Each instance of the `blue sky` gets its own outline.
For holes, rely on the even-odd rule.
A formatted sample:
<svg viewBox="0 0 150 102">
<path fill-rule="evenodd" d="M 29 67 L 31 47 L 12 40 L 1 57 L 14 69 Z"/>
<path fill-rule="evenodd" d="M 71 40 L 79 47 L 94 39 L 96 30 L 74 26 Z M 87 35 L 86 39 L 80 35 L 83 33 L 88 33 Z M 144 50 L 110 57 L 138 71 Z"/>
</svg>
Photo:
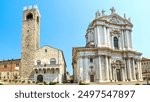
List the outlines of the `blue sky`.
<svg viewBox="0 0 150 102">
<path fill-rule="evenodd" d="M 149 7 L 150 1 L 148 0 L 1 0 L 0 3 L 0 60 L 3 60 L 21 58 L 21 41 L 22 19 L 23 6 L 33 5 L 37 4 L 41 15 L 41 29 L 40 36 L 41 38 L 40 43 L 41 47 L 45 45 L 49 45 L 63 50 L 67 64 L 68 71 L 72 74 L 72 47 L 85 47 L 85 35 L 88 24 L 94 19 L 96 10 L 100 10 L 101 11 L 102 9 L 106 10 L 106 14 L 111 14 L 109 9 L 113 6 L 115 7 L 118 14 L 123 17 L 123 14 L 126 13 L 127 18 L 130 17 L 133 24 L 134 25 L 132 33 L 132 38 L 133 48 L 138 51 L 142 52 L 144 57 L 150 58 L 149 46 L 150 42 L 150 25 L 149 27 L 150 22 L 149 17 L 150 19 L 150 5 Z"/>
</svg>

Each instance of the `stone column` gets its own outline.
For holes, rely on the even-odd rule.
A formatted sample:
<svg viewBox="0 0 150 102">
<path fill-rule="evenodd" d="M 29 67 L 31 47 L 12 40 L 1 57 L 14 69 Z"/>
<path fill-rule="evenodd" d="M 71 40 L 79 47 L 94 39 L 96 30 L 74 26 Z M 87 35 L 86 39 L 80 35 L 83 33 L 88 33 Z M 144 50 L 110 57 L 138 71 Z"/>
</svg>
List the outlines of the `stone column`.
<svg viewBox="0 0 150 102">
<path fill-rule="evenodd" d="M 98 41 L 97 45 L 99 48 L 101 44 L 100 37 L 100 33 L 98 25 L 96 28 L 97 28 L 97 35 Z"/>
<path fill-rule="evenodd" d="M 96 82 L 99 82 L 99 62 L 98 57 L 97 57 L 94 64 L 95 64 L 95 68 L 96 70 L 95 69 L 96 73 Z"/>
<path fill-rule="evenodd" d="M 118 44 L 119 42 L 119 49 L 121 49 L 121 37 L 119 36 L 118 38 L 119 40 Z"/>
<path fill-rule="evenodd" d="M 139 61 L 138 59 L 137 61 L 137 72 L 138 76 L 137 74 L 138 78 L 137 76 L 138 80 L 140 80 L 140 73 L 139 66 L 140 68 Z"/>
<path fill-rule="evenodd" d="M 112 80 L 115 81 L 116 80 L 115 73 L 115 65 L 114 64 L 110 65 L 112 66 Z"/>
<path fill-rule="evenodd" d="M 107 30 L 107 39 L 108 47 L 111 47 L 110 38 L 110 32 L 108 27 Z"/>
<path fill-rule="evenodd" d="M 122 81 L 125 81 L 125 74 L 124 70 L 125 68 L 124 63 L 121 62 L 120 65 L 122 77 Z"/>
<path fill-rule="evenodd" d="M 112 68 L 111 63 L 111 59 L 112 58 L 108 57 L 109 69 L 109 75 L 111 82 L 112 80 Z"/>
<path fill-rule="evenodd" d="M 116 66 L 114 69 L 114 75 L 115 81 L 118 81 L 117 78 Z"/>
<path fill-rule="evenodd" d="M 114 49 L 114 45 L 113 36 L 111 36 L 111 37 L 112 49 Z"/>
<path fill-rule="evenodd" d="M 88 57 L 85 57 L 85 82 L 89 82 L 88 71 L 89 68 L 88 63 Z"/>
<path fill-rule="evenodd" d="M 122 47 L 123 51 L 124 49 L 124 33 L 122 29 L 121 35 Z"/>
<path fill-rule="evenodd" d="M 127 38 L 127 43 L 126 41 L 127 45 L 127 48 L 130 49 L 130 42 L 131 44 L 130 39 L 130 34 L 128 33 L 130 33 L 128 29 L 127 31 L 127 36 L 126 34 Z"/>
<path fill-rule="evenodd" d="M 80 72 L 79 77 L 80 75 L 80 81 L 83 81 L 83 61 L 82 57 L 79 57 L 79 64 Z"/>
<path fill-rule="evenodd" d="M 141 82 L 143 79 L 142 74 L 141 63 L 141 59 L 139 62 L 139 66 L 140 78 Z"/>
<path fill-rule="evenodd" d="M 133 65 L 132 69 L 133 67 L 133 74 L 132 72 L 133 76 L 133 80 L 136 80 L 135 69 L 135 60 L 133 59 L 132 61 Z"/>
<path fill-rule="evenodd" d="M 102 80 L 102 76 L 101 63 L 101 56 L 98 56 L 98 60 L 99 64 L 98 62 L 99 68 L 99 82 L 103 81 Z"/>
<path fill-rule="evenodd" d="M 125 81 L 125 67 L 122 67 L 122 81 Z"/>
<path fill-rule="evenodd" d="M 111 80 L 109 78 L 109 69 L 108 62 L 108 58 L 109 57 L 105 56 L 106 68 L 106 81 L 107 81 Z"/>
<path fill-rule="evenodd" d="M 130 44 L 129 35 L 129 31 L 127 30 L 126 32 L 127 36 L 126 34 L 127 40 L 126 44 L 127 42 L 127 48 L 129 49 L 130 48 Z"/>
<path fill-rule="evenodd" d="M 126 34 L 127 42 L 126 41 L 127 45 L 128 50 L 130 48 L 130 44 L 129 35 L 129 31 L 127 29 L 126 32 L 127 36 Z"/>
<path fill-rule="evenodd" d="M 132 40 L 131 31 L 129 31 L 129 35 L 130 45 L 131 50 L 132 48 Z"/>
<path fill-rule="evenodd" d="M 128 80 L 127 67 L 126 59 L 124 59 L 124 68 L 125 66 L 124 70 L 125 80 L 127 81 Z"/>
<path fill-rule="evenodd" d="M 98 34 L 96 30 L 96 28 L 95 26 L 94 33 L 94 37 L 95 39 L 94 41 L 96 48 L 98 44 Z"/>
<path fill-rule="evenodd" d="M 131 63 L 130 59 L 127 60 L 128 66 L 127 65 L 128 69 L 128 78 L 131 82 L 132 79 L 131 72 Z"/>
<path fill-rule="evenodd" d="M 125 31 L 124 34 L 125 40 L 125 44 L 124 42 L 125 45 L 126 50 L 128 47 L 128 42 L 127 35 L 127 31 Z"/>
<path fill-rule="evenodd" d="M 107 46 L 107 37 L 106 32 L 107 28 L 104 26 L 103 25 L 104 33 L 104 46 Z"/>
</svg>

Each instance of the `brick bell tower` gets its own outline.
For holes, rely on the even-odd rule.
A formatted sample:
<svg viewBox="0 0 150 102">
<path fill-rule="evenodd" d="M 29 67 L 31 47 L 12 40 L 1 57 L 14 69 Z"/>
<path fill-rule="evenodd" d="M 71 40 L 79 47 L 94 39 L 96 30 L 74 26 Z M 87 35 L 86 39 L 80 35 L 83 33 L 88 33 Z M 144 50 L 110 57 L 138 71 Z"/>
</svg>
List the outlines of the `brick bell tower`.
<svg viewBox="0 0 150 102">
<path fill-rule="evenodd" d="M 36 6 L 31 7 L 33 6 L 24 7 L 23 12 L 22 29 L 22 45 L 21 62 L 21 67 L 20 74 L 21 80 L 32 80 L 33 76 L 34 59 L 34 53 L 38 48 L 39 50 L 40 44 L 40 14 L 37 6 L 35 5 Z"/>
</svg>

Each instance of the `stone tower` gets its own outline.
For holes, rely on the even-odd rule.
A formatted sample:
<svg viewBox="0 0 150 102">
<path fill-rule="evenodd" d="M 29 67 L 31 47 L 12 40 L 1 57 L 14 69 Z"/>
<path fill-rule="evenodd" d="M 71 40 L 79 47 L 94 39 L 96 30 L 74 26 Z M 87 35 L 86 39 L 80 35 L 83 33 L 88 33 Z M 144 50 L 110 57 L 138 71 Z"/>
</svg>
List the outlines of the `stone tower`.
<svg viewBox="0 0 150 102">
<path fill-rule="evenodd" d="M 20 75 L 22 80 L 32 80 L 33 77 L 32 72 L 33 74 L 34 60 L 33 62 L 34 57 L 34 53 L 38 48 L 39 50 L 40 44 L 40 14 L 38 9 L 36 5 L 34 7 L 30 6 L 28 7 L 24 7 L 23 13 L 22 28 L 22 46 L 21 63 L 21 70 Z"/>
</svg>

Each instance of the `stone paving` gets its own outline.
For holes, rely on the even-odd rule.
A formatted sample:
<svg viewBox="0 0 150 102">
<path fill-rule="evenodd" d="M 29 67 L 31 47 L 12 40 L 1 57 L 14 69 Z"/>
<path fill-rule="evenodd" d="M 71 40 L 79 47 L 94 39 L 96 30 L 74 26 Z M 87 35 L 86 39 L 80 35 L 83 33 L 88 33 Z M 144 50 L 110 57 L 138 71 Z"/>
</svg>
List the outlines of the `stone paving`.
<svg viewBox="0 0 150 102">
<path fill-rule="evenodd" d="M 133 81 L 131 82 L 111 82 L 97 83 L 90 83 L 90 85 L 130 85 L 141 84 L 139 85 L 147 84 L 147 82 L 145 81 Z"/>
<path fill-rule="evenodd" d="M 144 85 L 147 84 L 147 81 L 133 81 L 133 82 L 101 82 L 101 83 L 96 83 L 97 82 L 89 83 L 89 85 L 135 85 L 135 84 L 143 85 L 144 84 Z M 11 82 L 10 84 L 9 82 L 2 82 L 1 80 L 0 83 L 2 83 L 3 85 L 39 85 L 35 83 L 30 83 L 28 84 L 28 83 L 21 83 L 21 82 L 18 82 L 19 83 Z M 78 85 L 78 83 L 63 83 L 63 84 L 57 84 L 57 85 Z M 43 84 L 43 83 L 40 83 Z M 149 83 L 150 83 L 150 82 Z M 149 85 L 150 85 L 150 84 Z"/>
</svg>

